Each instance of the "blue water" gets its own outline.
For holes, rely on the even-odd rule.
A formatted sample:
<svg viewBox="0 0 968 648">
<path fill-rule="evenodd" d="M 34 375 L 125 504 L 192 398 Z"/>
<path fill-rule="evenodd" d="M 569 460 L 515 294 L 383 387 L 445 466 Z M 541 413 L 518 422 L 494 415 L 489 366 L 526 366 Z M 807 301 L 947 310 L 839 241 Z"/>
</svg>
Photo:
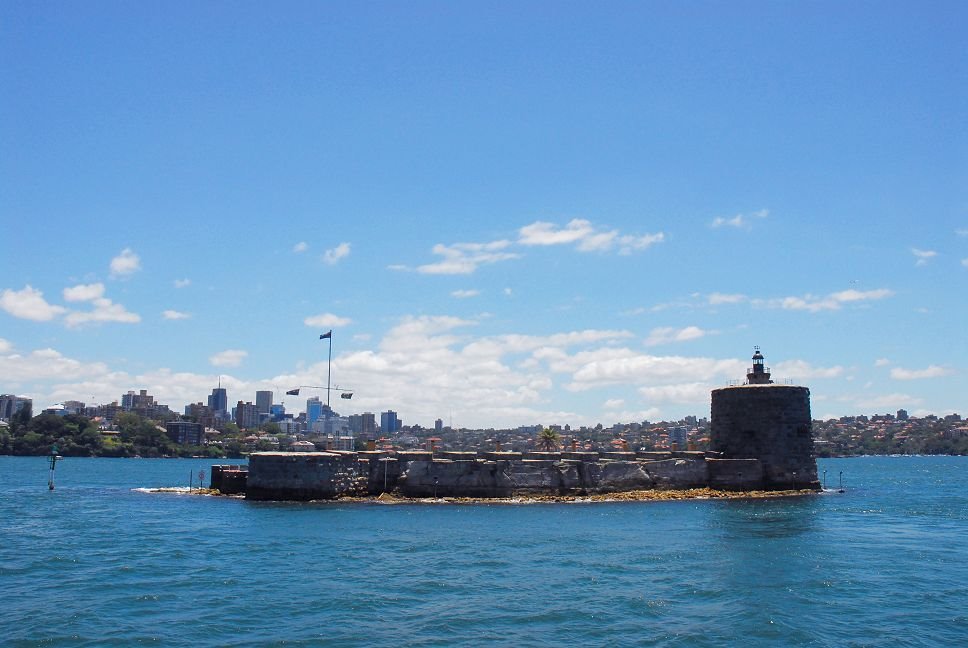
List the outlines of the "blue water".
<svg viewBox="0 0 968 648">
<path fill-rule="evenodd" d="M 190 646 L 261 646 L 611 645 L 710 646 L 733 645 L 908 646 L 968 644 L 968 457 L 893 457 L 821 460 L 831 487 L 843 470 L 847 493 L 794 499 L 576 504 L 484 505 L 279 504 L 142 492 L 134 488 L 187 485 L 189 474 L 210 468 L 208 460 L 66 459 L 56 466 L 57 490 L 48 492 L 45 459 L 0 457 L 0 644 L 11 646 Z"/>
</svg>

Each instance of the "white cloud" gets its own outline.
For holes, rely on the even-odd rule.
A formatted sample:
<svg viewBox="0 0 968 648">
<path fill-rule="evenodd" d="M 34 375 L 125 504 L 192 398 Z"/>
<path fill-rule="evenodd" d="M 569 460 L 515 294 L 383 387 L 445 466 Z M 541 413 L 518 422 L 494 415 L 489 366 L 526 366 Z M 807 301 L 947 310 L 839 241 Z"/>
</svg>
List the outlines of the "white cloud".
<svg viewBox="0 0 968 648">
<path fill-rule="evenodd" d="M 627 255 L 633 252 L 646 249 L 657 243 L 662 243 L 665 239 L 665 234 L 661 232 L 653 234 L 648 234 L 640 236 L 622 236 L 617 239 L 618 254 Z"/>
<path fill-rule="evenodd" d="M 592 351 L 581 351 L 571 356 L 561 355 L 548 363 L 553 371 L 571 374 L 571 382 L 565 387 L 572 391 L 581 391 L 601 387 L 620 384 L 626 385 L 664 383 L 682 383 L 699 380 L 705 382 L 719 382 L 737 378 L 746 374 L 745 362 L 733 359 L 723 360 L 703 357 L 659 356 L 640 354 L 625 348 L 605 348 Z"/>
<path fill-rule="evenodd" d="M 42 292 L 27 285 L 21 291 L 6 289 L 0 294 L 0 308 L 17 318 L 39 321 L 48 321 L 57 317 L 67 311 L 64 307 L 50 304 L 44 299 Z"/>
<path fill-rule="evenodd" d="M 423 274 L 440 274 L 445 275 L 470 274 L 476 271 L 479 266 L 519 258 L 519 254 L 504 251 L 511 244 L 506 239 L 487 243 L 457 243 L 449 246 L 437 243 L 433 248 L 433 253 L 442 257 L 441 261 L 435 263 L 418 266 L 417 271 Z"/>
<path fill-rule="evenodd" d="M 607 409 L 617 409 L 625 406 L 625 399 L 609 399 L 605 401 L 603 406 Z"/>
<path fill-rule="evenodd" d="M 334 265 L 350 254 L 351 247 L 350 243 L 343 242 L 334 248 L 326 250 L 322 258 L 325 263 L 329 265 Z"/>
<path fill-rule="evenodd" d="M 325 313 L 317 315 L 311 316 L 304 318 L 304 325 L 318 328 L 325 327 L 339 327 L 349 325 L 353 321 L 349 318 L 342 317 L 329 313 Z"/>
<path fill-rule="evenodd" d="M 862 291 L 851 289 L 833 293 L 829 297 L 839 303 L 847 303 L 852 302 L 882 299 L 894 295 L 893 291 L 884 288 L 872 290 Z"/>
<path fill-rule="evenodd" d="M 710 393 L 713 387 L 710 383 L 702 382 L 689 382 L 659 386 L 647 386 L 639 389 L 639 393 L 651 403 L 675 403 L 679 404 L 702 403 L 710 400 Z"/>
<path fill-rule="evenodd" d="M 923 399 L 910 396 L 911 395 L 900 393 L 893 393 L 884 395 L 870 396 L 866 396 L 858 398 L 854 401 L 854 407 L 862 411 L 871 412 L 879 412 L 895 410 L 903 407 L 907 408 L 921 404 Z"/>
<path fill-rule="evenodd" d="M 538 245 L 543 246 L 575 243 L 594 235 L 594 229 L 589 221 L 582 219 L 573 219 L 563 228 L 558 228 L 554 223 L 539 221 L 520 228 L 518 242 L 523 245 L 530 246 Z"/>
<path fill-rule="evenodd" d="M 188 286 L 191 284 L 191 280 L 187 278 L 179 279 L 174 280 L 173 284 L 175 288 L 183 288 Z"/>
<path fill-rule="evenodd" d="M 968 267 L 968 258 L 963 258 L 965 259 L 962 259 L 961 263 L 964 267 Z"/>
<path fill-rule="evenodd" d="M 732 304 L 743 303 L 749 299 L 743 294 L 734 294 L 712 293 L 707 297 L 709 305 Z"/>
<path fill-rule="evenodd" d="M 642 410 L 612 410 L 605 412 L 604 416 L 608 417 L 608 420 L 615 422 L 640 422 L 658 419 L 661 415 L 661 411 L 657 406 Z"/>
<path fill-rule="evenodd" d="M 243 350 L 233 350 L 232 349 L 219 352 L 209 357 L 209 361 L 213 366 L 222 367 L 235 367 L 241 365 L 242 361 L 247 357 L 248 352 Z"/>
<path fill-rule="evenodd" d="M 951 369 L 935 365 L 931 365 L 923 369 L 906 369 L 899 367 L 892 368 L 890 372 L 891 379 L 899 380 L 912 380 L 933 378 L 946 376 L 954 373 Z"/>
<path fill-rule="evenodd" d="M 507 296 L 512 296 L 513 292 L 512 288 L 506 286 L 503 290 L 503 294 Z"/>
<path fill-rule="evenodd" d="M 595 229 L 590 221 L 583 219 L 572 219 L 562 229 L 550 222 L 539 221 L 520 228 L 518 243 L 525 246 L 546 246 L 576 243 L 578 250 L 584 252 L 618 250 L 620 254 L 627 255 L 633 252 L 646 249 L 657 243 L 664 241 L 665 236 L 662 232 L 637 236 L 631 235 L 622 235 L 616 230 L 600 231 Z"/>
<path fill-rule="evenodd" d="M 308 250 L 309 246 L 305 241 L 300 241 L 293 246 L 292 251 L 297 254 L 302 253 Z"/>
<path fill-rule="evenodd" d="M 129 248 L 125 248 L 119 254 L 111 260 L 110 265 L 111 276 L 116 277 L 127 276 L 141 269 L 140 257 Z"/>
<path fill-rule="evenodd" d="M 672 327 L 663 327 L 655 328 L 650 332 L 649 336 L 645 341 L 646 345 L 651 346 L 692 340 L 701 338 L 711 333 L 695 326 L 690 326 L 679 329 Z"/>
<path fill-rule="evenodd" d="M 95 310 L 85 312 L 71 311 L 65 318 L 65 324 L 69 327 L 74 327 L 89 323 L 117 322 L 122 323 L 137 323 L 141 320 L 140 316 L 127 310 L 124 306 L 114 303 L 110 299 L 99 297 L 92 300 Z"/>
<path fill-rule="evenodd" d="M 0 353 L 7 353 L 13 349 L 13 345 L 7 339 L 0 338 Z"/>
<path fill-rule="evenodd" d="M 12 378 L 21 383 L 28 383 L 45 380 L 62 381 L 78 380 L 94 376 L 102 376 L 110 373 L 104 363 L 84 363 L 64 356 L 59 352 L 50 348 L 46 348 L 33 351 L 26 355 L 15 354 L 6 356 L 0 354 L 0 376 Z M 90 392 L 74 391 L 69 398 L 79 398 L 79 394 Z"/>
<path fill-rule="evenodd" d="M 423 274 L 457 275 L 474 273 L 480 266 L 520 258 L 521 254 L 509 250 L 513 244 L 528 247 L 573 244 L 582 252 L 617 250 L 619 254 L 626 255 L 645 249 L 665 240 L 665 234 L 661 232 L 637 236 L 620 234 L 617 230 L 599 231 L 588 221 L 583 219 L 573 219 L 562 229 L 552 223 L 539 221 L 520 228 L 518 239 L 514 242 L 504 239 L 485 243 L 436 244 L 431 251 L 443 259 L 434 263 L 417 266 L 416 271 Z M 392 270 L 406 271 L 411 269 L 405 265 L 395 264 L 387 267 Z"/>
<path fill-rule="evenodd" d="M 186 313 L 175 310 L 169 310 L 171 309 L 163 311 L 163 315 L 164 319 L 169 320 L 177 320 L 188 319 L 192 316 L 188 313 Z"/>
<path fill-rule="evenodd" d="M 865 291 L 860 291 L 852 289 L 833 293 L 826 296 L 815 296 L 810 294 L 800 297 L 794 296 L 765 300 L 758 299 L 753 301 L 754 305 L 791 310 L 805 310 L 811 312 L 817 312 L 825 310 L 838 310 L 845 304 L 849 304 L 883 299 L 887 297 L 893 296 L 894 292 L 884 288 Z"/>
<path fill-rule="evenodd" d="M 886 358 L 880 358 L 875 361 L 874 366 L 876 367 L 880 367 L 887 366 L 891 364 L 890 360 Z"/>
<path fill-rule="evenodd" d="M 103 283 L 94 283 L 85 285 L 81 284 L 63 289 L 63 295 L 64 299 L 69 302 L 90 301 L 103 297 L 105 291 L 105 287 Z"/>
<path fill-rule="evenodd" d="M 770 214 L 766 208 L 761 210 L 747 214 L 738 214 L 730 218 L 721 217 L 717 217 L 711 222 L 711 227 L 718 228 L 725 226 L 742 229 L 750 229 L 754 219 L 764 219 Z"/>
<path fill-rule="evenodd" d="M 802 360 L 791 360 L 779 362 L 773 367 L 773 375 L 775 379 L 795 379 L 799 380 L 818 379 L 826 379 L 839 377 L 843 375 L 845 370 L 843 366 L 823 367 L 816 367 Z"/>
<path fill-rule="evenodd" d="M 968 228 L 960 228 L 955 230 L 955 232 L 957 236 L 966 237 L 968 237 Z"/>
<path fill-rule="evenodd" d="M 932 259 L 938 255 L 937 251 L 929 250 L 923 250 L 916 248 L 911 248 L 911 252 L 917 259 L 915 266 L 925 266 Z"/>
<path fill-rule="evenodd" d="M 460 299 L 475 297 L 479 295 L 481 291 L 474 289 L 458 289 L 450 293 L 452 297 Z"/>
</svg>

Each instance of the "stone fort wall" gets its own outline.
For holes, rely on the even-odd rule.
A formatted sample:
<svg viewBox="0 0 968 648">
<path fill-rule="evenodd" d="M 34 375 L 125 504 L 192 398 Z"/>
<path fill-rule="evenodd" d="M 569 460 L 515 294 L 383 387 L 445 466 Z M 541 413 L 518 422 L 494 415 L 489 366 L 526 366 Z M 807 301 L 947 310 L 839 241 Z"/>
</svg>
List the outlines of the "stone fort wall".
<svg viewBox="0 0 968 648">
<path fill-rule="evenodd" d="M 655 489 L 682 489 L 708 487 L 729 490 L 756 490 L 764 487 L 764 471 L 759 459 L 727 459 L 714 452 L 538 452 L 530 453 L 496 452 L 469 453 L 465 452 L 373 452 L 253 453 L 247 471 L 226 467 L 212 466 L 212 487 L 225 492 L 244 493 L 249 500 L 297 500 L 336 499 L 349 496 L 374 496 L 387 492 L 415 498 L 438 497 L 501 498 L 542 495 L 584 495 Z"/>
<path fill-rule="evenodd" d="M 819 488 L 812 435 L 812 425 L 809 388 L 799 386 L 768 384 L 749 384 L 712 390 L 710 448 L 728 459 L 757 459 L 762 465 L 764 487 L 777 489 L 798 488 Z"/>
</svg>

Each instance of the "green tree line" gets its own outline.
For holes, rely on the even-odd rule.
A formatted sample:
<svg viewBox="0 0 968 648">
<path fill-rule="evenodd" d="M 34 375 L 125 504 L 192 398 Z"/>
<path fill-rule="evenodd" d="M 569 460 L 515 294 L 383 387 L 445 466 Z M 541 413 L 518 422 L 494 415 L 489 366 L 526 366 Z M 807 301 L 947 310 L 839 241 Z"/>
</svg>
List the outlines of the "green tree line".
<svg viewBox="0 0 968 648">
<path fill-rule="evenodd" d="M 47 455 L 55 445 L 59 455 L 79 457 L 144 457 L 205 456 L 216 458 L 227 456 L 241 456 L 242 446 L 237 440 L 230 440 L 223 446 L 186 446 L 173 442 L 162 427 L 156 422 L 142 418 L 132 413 L 121 413 L 113 420 L 118 434 L 102 434 L 96 423 L 84 416 L 43 414 L 32 418 L 29 407 L 12 416 L 6 429 L 0 428 L 0 454 L 27 456 Z"/>
</svg>

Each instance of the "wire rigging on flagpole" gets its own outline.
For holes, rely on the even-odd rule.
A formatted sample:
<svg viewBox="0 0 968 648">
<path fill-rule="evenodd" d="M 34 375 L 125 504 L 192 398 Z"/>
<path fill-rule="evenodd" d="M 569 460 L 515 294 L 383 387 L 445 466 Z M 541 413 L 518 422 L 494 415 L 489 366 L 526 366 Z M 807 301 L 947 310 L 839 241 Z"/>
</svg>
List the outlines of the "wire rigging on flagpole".
<svg viewBox="0 0 968 648">
<path fill-rule="evenodd" d="M 286 395 L 298 396 L 300 389 L 325 389 L 327 393 L 327 408 L 330 408 L 331 401 L 330 395 L 332 391 L 341 391 L 340 397 L 347 400 L 352 398 L 353 394 L 353 390 L 335 385 L 331 385 L 331 370 L 332 348 L 332 329 L 326 333 L 320 335 L 320 340 L 325 339 L 329 340 L 329 347 L 327 377 L 327 383 L 326 387 L 313 385 L 299 385 L 286 391 Z"/>
</svg>

